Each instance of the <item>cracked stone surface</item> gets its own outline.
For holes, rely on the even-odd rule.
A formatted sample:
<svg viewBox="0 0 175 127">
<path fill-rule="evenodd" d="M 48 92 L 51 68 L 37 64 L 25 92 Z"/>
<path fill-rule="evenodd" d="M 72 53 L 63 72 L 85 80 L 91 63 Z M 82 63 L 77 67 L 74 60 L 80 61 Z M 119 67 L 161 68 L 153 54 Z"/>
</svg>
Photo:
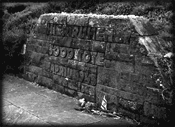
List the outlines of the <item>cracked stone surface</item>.
<svg viewBox="0 0 175 127">
<path fill-rule="evenodd" d="M 3 124 L 8 125 L 44 125 L 48 126 L 61 125 L 86 125 L 121 125 L 136 126 L 133 123 L 124 119 L 116 119 L 104 117 L 96 115 L 89 114 L 84 112 L 76 111 L 74 108 L 77 106 L 76 99 L 49 89 L 38 86 L 35 84 L 19 78 L 12 76 L 6 75 L 4 79 L 3 80 L 3 93 L 2 95 L 3 99 L 2 108 L 3 106 L 2 115 L 2 120 Z"/>
</svg>

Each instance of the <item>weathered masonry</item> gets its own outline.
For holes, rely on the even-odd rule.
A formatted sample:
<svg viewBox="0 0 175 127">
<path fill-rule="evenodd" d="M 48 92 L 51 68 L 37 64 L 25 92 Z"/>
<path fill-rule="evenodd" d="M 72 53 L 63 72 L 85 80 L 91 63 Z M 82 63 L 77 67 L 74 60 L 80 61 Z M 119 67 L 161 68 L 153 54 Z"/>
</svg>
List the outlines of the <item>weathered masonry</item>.
<svg viewBox="0 0 175 127">
<path fill-rule="evenodd" d="M 169 100 L 167 103 L 166 99 L 171 100 L 171 92 L 167 91 L 168 97 L 163 94 L 164 90 L 162 85 L 163 79 L 155 77 L 160 74 L 160 70 L 158 68 L 156 58 L 162 57 L 166 53 L 162 40 L 158 36 L 158 34 L 151 25 L 146 18 L 131 15 L 125 16 L 86 14 L 49 13 L 51 14 L 42 14 L 39 19 L 34 32 L 30 36 L 27 43 L 26 57 L 28 57 L 28 65 L 26 65 L 25 74 L 25 78 L 55 90 L 75 97 L 82 94 L 90 101 L 100 104 L 103 97 L 105 94 L 108 104 L 115 105 L 116 110 L 126 115 L 141 121 L 145 122 L 156 119 L 160 119 L 167 120 L 168 118 L 167 114 L 168 110 L 165 106 L 169 105 Z"/>
</svg>

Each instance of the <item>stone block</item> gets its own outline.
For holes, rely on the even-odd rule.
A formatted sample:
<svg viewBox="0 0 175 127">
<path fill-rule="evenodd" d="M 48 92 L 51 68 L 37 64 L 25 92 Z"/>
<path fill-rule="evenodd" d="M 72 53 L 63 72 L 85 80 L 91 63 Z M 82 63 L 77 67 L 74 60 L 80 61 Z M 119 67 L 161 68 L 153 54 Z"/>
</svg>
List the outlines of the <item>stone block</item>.
<svg viewBox="0 0 175 127">
<path fill-rule="evenodd" d="M 38 52 L 36 53 L 41 53 L 42 49 L 42 47 L 40 46 L 36 46 L 38 45 L 35 46 L 33 51 Z"/>
<path fill-rule="evenodd" d="M 27 44 L 27 46 L 26 50 L 35 51 L 35 46 L 36 48 L 35 44 Z"/>
<path fill-rule="evenodd" d="M 68 60 L 67 65 L 67 66 L 71 68 L 75 69 L 79 68 L 77 66 L 79 62 L 75 60 Z M 79 67 L 80 69 L 80 66 Z"/>
<path fill-rule="evenodd" d="M 57 64 L 65 66 L 68 66 L 68 59 L 67 58 L 57 57 L 56 62 Z"/>
<path fill-rule="evenodd" d="M 130 92 L 143 96 L 146 96 L 147 92 L 146 94 L 147 89 L 144 84 L 145 84 L 145 82 L 149 82 L 147 80 L 149 80 L 148 78 L 146 81 L 144 80 L 143 79 L 141 75 L 133 73 L 131 73 L 130 76 L 130 88 L 131 86 Z"/>
<path fill-rule="evenodd" d="M 73 41 L 73 39 L 72 38 L 68 36 L 69 37 L 57 37 L 55 44 L 63 47 L 70 47 L 72 45 Z"/>
<path fill-rule="evenodd" d="M 82 82 L 83 82 L 85 77 L 85 73 L 83 71 L 79 71 L 79 75 L 78 79 L 80 80 L 77 81 Z"/>
<path fill-rule="evenodd" d="M 44 40 L 35 39 L 36 41 L 35 45 L 39 46 L 43 46 Z"/>
<path fill-rule="evenodd" d="M 33 51 L 31 50 L 27 50 L 26 48 L 26 54 L 25 55 L 29 60 L 30 61 L 31 61 L 31 57 L 33 53 Z"/>
<path fill-rule="evenodd" d="M 38 32 L 36 33 L 45 34 L 46 36 L 47 32 L 47 26 L 43 25 L 40 25 L 38 26 L 36 31 Z"/>
<path fill-rule="evenodd" d="M 106 60 L 105 58 L 104 64 L 105 68 L 114 68 L 115 66 L 115 61 L 113 60 Z"/>
<path fill-rule="evenodd" d="M 132 31 L 131 30 L 132 25 L 133 26 L 131 22 L 126 18 L 120 19 L 122 18 L 118 19 L 110 19 L 108 22 L 113 29 L 114 27 L 115 32 L 117 33 L 122 31 L 123 33 L 128 32 Z"/>
<path fill-rule="evenodd" d="M 128 54 L 129 54 L 129 45 L 125 44 L 116 44 L 116 47 L 119 51 L 119 53 Z"/>
<path fill-rule="evenodd" d="M 81 39 L 88 39 L 89 36 L 88 31 L 89 27 L 85 26 L 80 26 L 79 28 L 79 32 L 77 37 Z"/>
<path fill-rule="evenodd" d="M 98 52 L 91 52 L 91 64 L 95 64 L 97 53 Z"/>
<path fill-rule="evenodd" d="M 118 44 L 129 44 L 130 43 L 129 40 L 131 35 L 130 31 L 119 31 L 119 32 L 114 30 L 115 32 L 114 33 L 113 42 L 117 43 Z"/>
<path fill-rule="evenodd" d="M 55 34 L 58 38 L 59 37 L 63 36 L 63 31 L 64 25 L 62 24 L 55 24 L 54 29 L 55 27 L 54 32 L 54 36 Z"/>
<path fill-rule="evenodd" d="M 158 105 L 165 105 L 166 103 L 164 99 L 163 101 L 163 99 L 160 92 L 159 91 L 155 91 L 152 89 L 148 89 L 144 92 L 146 93 L 145 100 L 150 103 Z"/>
<path fill-rule="evenodd" d="M 54 84 L 54 89 L 53 87 L 54 90 L 63 94 L 65 93 L 64 88 L 65 87 L 58 84 Z"/>
<path fill-rule="evenodd" d="M 66 78 L 71 79 L 73 78 L 74 71 L 75 70 L 69 67 L 67 67 L 66 72 Z"/>
<path fill-rule="evenodd" d="M 38 66 L 42 65 L 41 64 L 41 62 L 44 58 L 44 54 L 33 52 L 32 53 L 30 57 L 32 62 L 32 63 Z"/>
<path fill-rule="evenodd" d="M 114 39 L 115 33 L 114 29 L 110 27 L 106 27 L 105 30 L 106 30 L 105 33 L 106 37 L 106 41 L 104 42 L 110 42 L 110 43 L 114 42 Z"/>
<path fill-rule="evenodd" d="M 106 43 L 105 42 L 97 41 L 92 41 L 92 49 L 91 47 L 92 51 L 96 52 L 100 52 L 105 53 L 106 45 Z"/>
<path fill-rule="evenodd" d="M 68 15 L 67 18 L 67 24 L 70 25 L 74 25 L 75 23 L 75 19 L 76 17 L 72 15 Z"/>
<path fill-rule="evenodd" d="M 89 46 L 91 46 L 91 42 L 88 40 L 81 39 L 77 39 L 76 43 L 75 41 L 73 47 L 77 47 L 76 48 L 89 51 L 91 47 Z"/>
<path fill-rule="evenodd" d="M 146 87 L 150 87 L 158 89 L 160 89 L 160 86 L 158 82 L 156 84 L 156 80 L 158 80 L 151 75 L 142 74 L 138 74 L 139 76 L 140 81 L 137 83 L 140 84 L 142 86 Z"/>
<path fill-rule="evenodd" d="M 84 73 L 84 78 L 83 83 L 90 84 L 88 85 L 96 86 L 97 82 L 97 76 L 94 74 L 87 72 Z"/>
<path fill-rule="evenodd" d="M 143 96 L 136 94 L 134 94 L 130 92 L 119 90 L 119 92 L 118 96 L 125 99 L 137 102 L 139 104 L 143 104 L 144 100 L 145 101 Z"/>
<path fill-rule="evenodd" d="M 103 27 L 98 27 L 97 30 L 96 35 L 96 39 L 97 41 L 101 41 L 102 42 L 107 41 L 106 38 L 106 29 Z"/>
<path fill-rule="evenodd" d="M 94 62 L 98 65 L 103 66 L 104 64 L 104 58 L 105 60 L 104 55 L 105 57 L 104 53 L 98 53 L 96 58 L 96 62 Z"/>
<path fill-rule="evenodd" d="M 94 27 L 108 27 L 109 25 L 110 18 L 108 17 L 101 17 L 103 18 L 99 17 L 98 18 L 96 17 L 90 17 L 89 20 L 89 26 Z"/>
<path fill-rule="evenodd" d="M 143 105 L 139 104 L 136 102 L 128 100 L 121 98 L 119 98 L 119 104 L 124 108 L 128 110 L 133 111 L 136 113 L 142 114 L 143 112 Z"/>
<path fill-rule="evenodd" d="M 51 78 L 53 77 L 53 73 L 51 73 L 51 72 L 44 69 L 42 69 L 42 74 L 41 75 L 46 77 Z"/>
<path fill-rule="evenodd" d="M 64 87 L 68 87 L 68 80 L 64 77 L 61 76 L 58 78 L 57 79 L 58 84 L 64 86 Z"/>
<path fill-rule="evenodd" d="M 50 78 L 49 78 L 42 76 L 38 76 L 37 80 L 37 84 L 38 83 L 48 88 L 52 88 L 53 84 L 53 80 Z"/>
<path fill-rule="evenodd" d="M 85 69 L 87 68 L 85 68 L 87 63 L 83 62 L 77 62 L 76 70 L 77 69 L 83 71 L 87 70 Z"/>
<path fill-rule="evenodd" d="M 143 115 L 140 115 L 140 117 L 139 121 L 143 124 L 149 125 L 150 126 L 154 126 L 158 124 L 157 120 L 156 119 L 152 119 L 147 117 Z"/>
<path fill-rule="evenodd" d="M 91 62 L 91 53 L 88 51 L 84 51 L 83 55 L 82 56 L 82 62 L 89 63 Z"/>
<path fill-rule="evenodd" d="M 141 77 L 139 74 L 135 73 L 130 73 L 130 85 L 133 85 L 134 86 L 139 84 Z"/>
<path fill-rule="evenodd" d="M 89 17 L 81 16 L 73 16 L 69 15 L 67 18 L 67 23 L 70 25 L 74 25 L 87 26 L 88 25 L 88 21 Z"/>
<path fill-rule="evenodd" d="M 69 59 L 73 59 L 74 55 L 74 49 L 71 48 L 67 48 L 67 58 Z"/>
<path fill-rule="evenodd" d="M 56 29 L 55 31 L 56 27 L 56 24 L 52 22 L 50 22 L 47 24 L 48 32 L 47 34 L 53 36 L 57 35 L 56 34 Z"/>
<path fill-rule="evenodd" d="M 120 53 L 118 56 L 118 60 L 123 62 L 127 62 L 134 63 L 134 56 L 132 55 Z"/>
<path fill-rule="evenodd" d="M 90 73 L 97 74 L 97 65 L 93 65 L 93 64 L 86 63 L 83 67 L 83 69 L 81 70 L 85 71 L 89 71 Z"/>
<path fill-rule="evenodd" d="M 46 36 L 44 34 L 38 33 L 37 34 L 37 30 L 34 30 L 33 37 L 33 39 L 37 39 L 44 40 L 46 39 Z"/>
<path fill-rule="evenodd" d="M 139 41 L 139 37 L 137 36 L 131 35 L 130 40 L 130 48 L 135 49 L 136 49 L 137 46 Z"/>
<path fill-rule="evenodd" d="M 44 60 L 41 67 L 42 67 L 43 70 L 50 71 L 50 69 L 51 63 L 48 61 L 46 61 Z"/>
<path fill-rule="evenodd" d="M 130 91 L 128 92 L 132 91 L 132 87 L 129 82 L 130 80 L 130 73 L 126 72 L 123 72 L 119 73 L 119 75 L 118 79 L 119 83 L 118 88 L 125 91 Z"/>
<path fill-rule="evenodd" d="M 49 44 L 48 49 L 49 47 L 48 55 L 50 56 L 54 55 L 54 49 L 55 49 L 53 44 Z"/>
<path fill-rule="evenodd" d="M 143 56 L 142 57 L 140 63 L 141 61 L 142 65 L 153 66 L 155 65 L 153 60 L 151 60 L 151 58 Z"/>
<path fill-rule="evenodd" d="M 93 86 L 82 83 L 81 84 L 81 92 L 87 94 L 88 95 L 95 96 L 95 87 Z"/>
<path fill-rule="evenodd" d="M 79 71 L 74 69 L 73 72 L 72 79 L 76 81 L 82 80 L 80 79 L 79 78 Z"/>
<path fill-rule="evenodd" d="M 82 62 L 82 56 L 84 52 L 85 51 L 78 49 L 73 50 L 75 51 L 74 54 L 74 60 L 76 60 L 80 62 Z"/>
<path fill-rule="evenodd" d="M 78 37 L 79 29 L 80 31 L 80 26 L 72 26 L 72 33 L 71 37 L 73 38 L 77 38 Z"/>
<path fill-rule="evenodd" d="M 136 102 L 139 104 L 143 104 L 144 100 L 144 97 L 137 94 L 132 94 L 134 93 L 124 91 L 114 88 L 113 88 L 106 86 L 98 84 L 97 83 L 96 90 L 97 91 L 101 91 L 101 92 L 116 96 L 117 97 L 119 97 L 129 100 Z"/>
<path fill-rule="evenodd" d="M 113 88 L 108 87 L 103 85 L 97 84 L 96 89 L 98 91 L 99 91 L 109 94 L 113 95 L 117 95 L 118 90 Z"/>
<path fill-rule="evenodd" d="M 34 44 L 34 46 L 37 42 L 37 39 L 35 39 L 31 36 L 28 40 L 28 43 L 26 44 Z"/>
<path fill-rule="evenodd" d="M 119 108 L 118 112 L 122 114 L 122 116 L 125 116 L 132 119 L 139 120 L 140 116 L 140 115 L 128 110 L 123 108 Z"/>
<path fill-rule="evenodd" d="M 91 80 L 89 75 L 91 74 L 87 72 L 84 72 L 84 78 L 83 83 L 90 84 Z"/>
<path fill-rule="evenodd" d="M 97 84 L 99 84 L 110 87 L 114 88 L 118 88 L 119 83 L 118 79 L 118 75 L 120 75 L 115 71 L 114 70 L 101 67 L 98 67 L 98 71 Z"/>
<path fill-rule="evenodd" d="M 90 40 L 96 40 L 96 35 L 97 27 L 93 27 L 89 26 L 87 28 L 87 32 L 86 36 L 87 38 L 85 39 Z"/>
<path fill-rule="evenodd" d="M 134 69 L 135 73 L 137 73 L 144 74 L 148 76 L 151 76 L 153 73 L 157 73 L 158 72 L 157 68 L 156 68 L 153 66 L 145 66 L 141 65 L 138 63 L 136 63 L 135 65 L 135 69 L 134 67 L 135 71 Z M 150 78 L 151 78 L 152 77 L 150 77 Z"/>
<path fill-rule="evenodd" d="M 60 81 L 62 77 L 58 75 L 55 74 L 54 73 L 52 78 L 55 84 L 59 84 L 60 85 L 59 81 Z"/>
<path fill-rule="evenodd" d="M 50 43 L 47 39 L 43 40 L 42 41 L 42 46 L 44 47 L 48 47 Z M 46 37 L 47 37 L 47 36 L 46 35 Z"/>
<path fill-rule="evenodd" d="M 28 71 L 29 71 L 37 75 L 41 75 L 42 73 L 42 68 L 36 66 L 30 65 L 28 67 Z"/>
<path fill-rule="evenodd" d="M 65 87 L 65 93 L 70 96 L 75 97 L 78 95 L 77 91 L 75 90 L 70 89 Z"/>
<path fill-rule="evenodd" d="M 118 62 L 118 60 L 115 64 L 115 68 L 114 69 L 119 73 L 124 72 L 133 73 L 134 71 L 134 65 L 132 63 L 124 62 Z"/>
<path fill-rule="evenodd" d="M 167 114 L 168 116 L 167 111 L 168 110 L 164 107 L 159 107 L 148 102 L 145 102 L 144 105 L 144 115 L 151 118 L 156 119 L 165 119 L 163 120 L 167 119 Z"/>
<path fill-rule="evenodd" d="M 58 71 L 54 74 L 56 74 L 60 76 L 66 77 L 66 70 L 67 68 L 63 66 L 58 66 Z"/>
<path fill-rule="evenodd" d="M 44 59 L 48 59 L 45 61 L 48 61 L 53 64 L 56 64 L 59 58 L 54 56 L 49 56 L 46 58 Z"/>
<path fill-rule="evenodd" d="M 80 84 L 77 82 L 73 80 L 70 80 L 69 78 L 68 82 L 67 87 L 71 89 L 76 90 L 78 91 L 80 88 Z"/>
<path fill-rule="evenodd" d="M 82 39 L 76 38 L 72 38 L 71 48 L 77 49 L 78 47 L 82 47 L 77 44 L 80 44 L 80 40 Z"/>
<path fill-rule="evenodd" d="M 144 115 L 148 117 L 154 117 L 153 110 L 151 110 L 151 106 L 152 106 L 150 103 L 146 102 L 144 104 Z"/>
<path fill-rule="evenodd" d="M 49 48 L 49 50 L 48 54 L 52 56 L 55 56 L 56 57 L 60 55 L 60 47 L 55 45 L 51 45 Z"/>
<path fill-rule="evenodd" d="M 48 47 L 41 47 L 40 53 L 44 54 L 48 54 L 48 50 L 49 51 Z"/>
<path fill-rule="evenodd" d="M 52 18 L 53 21 L 51 22 L 54 22 L 58 24 L 66 24 L 67 22 L 67 16 L 65 15 L 57 15 L 53 17 Z"/>
<path fill-rule="evenodd" d="M 65 58 L 67 54 L 67 49 L 64 47 L 60 47 L 60 55 L 59 56 L 63 58 Z"/>
<path fill-rule="evenodd" d="M 32 82 L 35 82 L 38 76 L 38 75 L 35 74 L 31 72 L 26 72 L 26 79 Z"/>
<path fill-rule="evenodd" d="M 134 58 L 132 54 L 130 55 L 129 51 L 130 51 L 129 45 L 123 44 L 111 43 L 107 43 L 106 45 L 105 58 L 109 60 L 113 60 L 122 61 L 130 62 L 134 61 Z"/>
<path fill-rule="evenodd" d="M 105 58 L 109 60 L 118 60 L 118 58 L 119 52 L 117 48 L 115 48 L 117 44 L 115 43 L 106 43 L 106 49 L 105 54 Z"/>
</svg>

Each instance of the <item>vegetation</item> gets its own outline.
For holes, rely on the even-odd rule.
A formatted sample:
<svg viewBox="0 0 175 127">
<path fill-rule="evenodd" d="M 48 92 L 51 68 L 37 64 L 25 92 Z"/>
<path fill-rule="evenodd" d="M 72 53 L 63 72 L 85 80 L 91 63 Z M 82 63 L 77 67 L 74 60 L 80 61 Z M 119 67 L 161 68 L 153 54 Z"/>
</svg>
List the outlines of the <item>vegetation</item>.
<svg viewBox="0 0 175 127">
<path fill-rule="evenodd" d="M 12 72 L 20 72 L 21 65 L 23 61 L 23 57 L 21 54 L 22 46 L 26 41 L 28 33 L 32 30 L 35 23 L 40 15 L 44 13 L 55 12 L 59 12 L 82 13 L 90 13 L 120 15 L 120 14 L 125 15 L 131 14 L 144 16 L 148 18 L 152 23 L 156 29 L 160 31 L 160 36 L 161 36 L 171 42 L 172 40 L 171 30 L 172 26 L 172 19 L 173 11 L 172 13 L 173 8 L 171 3 L 166 1 L 165 2 L 161 1 L 147 2 L 109 2 L 100 2 L 97 0 L 88 0 L 90 1 L 82 0 L 74 0 L 71 2 L 65 2 L 63 1 L 59 2 L 37 3 L 28 2 L 26 3 L 3 3 L 2 10 L 2 18 L 3 30 L 2 28 L 3 36 L 2 36 L 4 59 L 2 63 L 4 66 L 5 72 L 11 71 Z"/>
</svg>

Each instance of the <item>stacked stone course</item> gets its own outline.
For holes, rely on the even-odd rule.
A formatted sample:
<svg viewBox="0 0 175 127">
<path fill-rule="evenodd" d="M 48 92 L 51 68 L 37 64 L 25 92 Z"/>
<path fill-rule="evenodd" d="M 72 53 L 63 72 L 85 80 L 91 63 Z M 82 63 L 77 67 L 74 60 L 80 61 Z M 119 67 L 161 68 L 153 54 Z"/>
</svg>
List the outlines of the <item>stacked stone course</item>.
<svg viewBox="0 0 175 127">
<path fill-rule="evenodd" d="M 144 122 L 148 119 L 160 119 L 167 120 L 165 103 L 159 92 L 159 87 L 151 77 L 151 75 L 157 71 L 153 61 L 147 55 L 149 51 L 144 45 L 139 42 L 140 37 L 149 37 L 156 38 L 157 33 L 145 18 L 131 15 L 125 16 L 112 16 L 102 15 L 102 16 L 90 14 L 71 14 L 63 13 L 59 14 L 55 13 L 51 14 L 44 14 L 40 16 L 38 23 L 33 35 L 29 39 L 27 45 L 27 51 L 26 56 L 29 57 L 28 65 L 26 65 L 25 75 L 26 79 L 40 84 L 55 90 L 75 97 L 82 93 L 88 100 L 94 102 L 99 106 L 104 95 L 106 95 L 108 103 L 115 103 L 117 111 L 122 112 L 123 114 Z M 151 42 L 156 46 L 157 42 Z M 156 91 L 148 88 L 154 88 Z"/>
</svg>

